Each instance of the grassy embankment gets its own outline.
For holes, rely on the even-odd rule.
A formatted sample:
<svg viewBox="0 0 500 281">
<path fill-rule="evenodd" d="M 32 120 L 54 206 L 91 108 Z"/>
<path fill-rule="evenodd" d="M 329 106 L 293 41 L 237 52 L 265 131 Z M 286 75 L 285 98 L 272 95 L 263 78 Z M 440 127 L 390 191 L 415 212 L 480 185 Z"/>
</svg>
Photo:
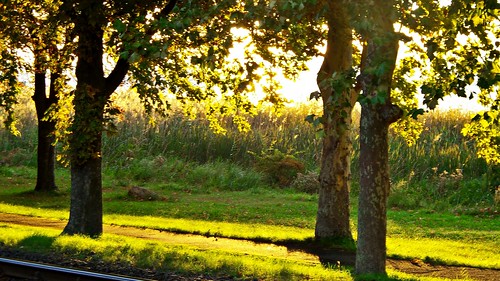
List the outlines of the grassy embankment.
<svg viewBox="0 0 500 281">
<path fill-rule="evenodd" d="M 268 183 L 266 175 L 252 168 L 257 155 L 266 155 L 271 147 L 292 155 L 304 163 L 309 171 L 317 170 L 320 143 L 310 125 L 302 122 L 305 110 L 287 110 L 280 118 L 262 112 L 251 121 L 255 130 L 246 135 L 230 129 L 225 136 L 212 134 L 202 120 L 188 120 L 175 114 L 151 128 L 136 112 L 130 111 L 119 125 L 118 135 L 105 137 L 104 195 L 105 223 L 136 226 L 188 233 L 197 233 L 274 242 L 309 239 L 313 236 L 317 195 L 302 193 L 300 185 L 284 189 Z M 492 194 L 492 188 L 497 180 L 494 169 L 475 157 L 473 143 L 461 137 L 459 131 L 468 116 L 455 112 L 451 113 L 434 113 L 426 117 L 424 133 L 413 147 L 406 146 L 405 141 L 396 135 L 391 138 L 391 153 L 393 191 L 390 199 L 388 249 L 389 256 L 404 258 L 418 258 L 432 262 L 494 268 L 499 268 L 500 224 Z M 79 237 L 58 237 L 58 231 L 6 225 L 0 228 L 3 243 L 30 249 L 66 251 L 84 256 L 90 251 L 97 257 L 112 261 L 119 259 L 137 266 L 168 267 L 191 273 L 208 272 L 273 279 L 301 279 L 305 276 L 320 279 L 336 278 L 344 280 L 351 278 L 348 271 L 324 268 L 318 263 L 298 263 L 274 258 L 215 251 L 202 251 L 187 247 L 168 247 L 150 242 L 144 244 L 122 237 L 106 235 L 96 241 Z M 0 209 L 4 212 L 33 215 L 47 218 L 66 219 L 69 202 L 69 172 L 61 167 L 57 172 L 59 194 L 37 195 L 31 193 L 35 179 L 35 128 L 31 119 L 25 118 L 21 124 L 22 138 L 15 138 L 0 130 L 0 179 Z M 138 202 L 126 197 L 126 188 L 132 185 L 140 185 L 156 191 L 166 198 L 163 202 Z M 357 180 L 356 175 L 357 151 L 353 156 L 353 229 L 355 229 Z M 391 276 L 397 279 L 408 278 L 403 274 L 391 271 Z M 32 237 L 42 243 L 26 243 Z"/>
</svg>

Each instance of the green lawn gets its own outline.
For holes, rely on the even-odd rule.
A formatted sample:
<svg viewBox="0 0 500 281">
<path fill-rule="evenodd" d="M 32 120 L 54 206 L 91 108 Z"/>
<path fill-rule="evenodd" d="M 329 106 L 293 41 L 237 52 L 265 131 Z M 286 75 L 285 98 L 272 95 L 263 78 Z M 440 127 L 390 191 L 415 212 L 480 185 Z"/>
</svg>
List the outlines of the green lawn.
<svg viewBox="0 0 500 281">
<path fill-rule="evenodd" d="M 209 234 L 221 237 L 241 238 L 269 242 L 302 241 L 313 237 L 316 211 L 317 196 L 289 190 L 259 187 L 235 191 L 178 183 L 140 182 L 136 183 L 156 191 L 165 197 L 165 201 L 135 201 L 127 197 L 127 186 L 117 184 L 117 180 L 110 176 L 104 178 L 104 222 L 108 224 L 143 227 L 184 233 Z M 0 240 L 7 245 L 18 245 L 27 238 L 38 235 L 50 242 L 48 249 L 76 253 L 99 249 L 98 256 L 109 261 L 122 259 L 134 265 L 159 268 L 163 266 L 178 267 L 180 271 L 189 273 L 210 272 L 221 272 L 241 276 L 283 280 L 308 278 L 348 280 L 352 278 L 347 268 L 324 268 L 318 263 L 294 263 L 273 257 L 247 256 L 231 253 L 231 249 L 209 251 L 183 247 L 173 248 L 149 242 L 131 242 L 130 238 L 107 234 L 96 240 L 80 237 L 60 237 L 59 232 L 51 229 L 36 229 L 5 224 L 0 226 Z M 474 216 L 416 210 L 389 210 L 388 215 L 388 256 L 407 259 L 415 258 L 434 263 L 500 269 L 500 216 L 486 213 Z M 69 173 L 63 169 L 57 172 L 61 191 L 53 194 L 35 194 L 31 191 L 34 185 L 35 171 L 24 167 L 2 167 L 0 171 L 0 212 L 28 215 L 46 218 L 67 219 L 69 203 Z M 415 278 L 396 272 L 389 272 L 395 280 L 411 280 Z M 352 209 L 352 226 L 355 231 L 356 208 Z"/>
</svg>

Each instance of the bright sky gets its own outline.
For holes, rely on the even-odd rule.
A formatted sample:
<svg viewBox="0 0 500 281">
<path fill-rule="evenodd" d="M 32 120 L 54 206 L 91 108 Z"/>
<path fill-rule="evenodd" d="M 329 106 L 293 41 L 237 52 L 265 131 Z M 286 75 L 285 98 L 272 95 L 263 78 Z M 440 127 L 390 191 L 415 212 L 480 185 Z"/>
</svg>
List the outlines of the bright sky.
<svg viewBox="0 0 500 281">
<path fill-rule="evenodd" d="M 301 73 L 299 77 L 296 81 L 284 80 L 282 84 L 284 88 L 279 91 L 288 99 L 293 100 L 298 103 L 307 102 L 311 93 L 318 90 L 316 82 L 316 76 L 321 66 L 323 58 L 321 57 L 316 57 L 308 63 L 310 69 Z M 470 100 L 467 98 L 462 98 L 455 95 L 450 95 L 441 100 L 436 108 L 442 110 L 457 109 L 467 111 L 479 111 L 485 109 L 475 100 Z"/>
</svg>

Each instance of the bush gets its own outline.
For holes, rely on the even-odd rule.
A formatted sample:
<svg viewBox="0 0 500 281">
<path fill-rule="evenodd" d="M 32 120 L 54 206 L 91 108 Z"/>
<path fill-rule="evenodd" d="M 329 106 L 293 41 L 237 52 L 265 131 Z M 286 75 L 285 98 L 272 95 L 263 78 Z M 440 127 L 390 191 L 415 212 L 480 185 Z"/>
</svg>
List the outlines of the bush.
<svg viewBox="0 0 500 281">
<path fill-rule="evenodd" d="M 304 173 L 305 169 L 305 165 L 301 161 L 297 160 L 294 156 L 285 154 L 280 151 L 276 149 L 273 149 L 270 154 L 262 156 L 258 156 L 256 160 L 256 169 L 266 174 L 270 180 L 273 184 L 277 184 L 282 187 L 286 187 L 291 185 L 299 173 Z"/>
</svg>

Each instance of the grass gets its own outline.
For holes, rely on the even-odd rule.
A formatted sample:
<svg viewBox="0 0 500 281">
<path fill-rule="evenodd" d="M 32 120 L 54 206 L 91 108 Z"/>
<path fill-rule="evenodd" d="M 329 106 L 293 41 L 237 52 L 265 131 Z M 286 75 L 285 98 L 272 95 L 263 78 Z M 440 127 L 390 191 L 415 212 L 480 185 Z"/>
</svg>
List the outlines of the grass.
<svg viewBox="0 0 500 281">
<path fill-rule="evenodd" d="M 0 224 L 0 239 L 6 246 L 13 246 L 40 252 L 55 252 L 82 257 L 90 257 L 110 262 L 125 262 L 133 266 L 160 269 L 175 268 L 184 274 L 218 274 L 245 277 L 253 277 L 269 280 L 300 280 L 306 277 L 315 280 L 351 280 L 349 269 L 323 268 L 317 263 L 306 262 L 302 263 L 292 263 L 270 257 L 265 258 L 260 255 L 239 254 L 229 249 L 225 251 L 202 250 L 182 245 L 172 247 L 164 243 L 148 242 L 110 234 L 106 234 L 96 240 L 83 237 L 73 237 L 59 236 L 60 231 L 50 229 Z M 394 223 L 389 227 L 388 254 L 392 257 L 412 259 L 418 258 L 431 263 L 474 266 L 500 269 L 498 247 L 498 229 L 490 230 L 491 237 L 472 244 L 462 242 L 456 236 L 449 238 L 427 238 L 397 234 L 393 234 Z M 153 217 L 137 217 L 117 215 L 108 215 L 104 218 L 106 223 L 165 229 L 170 228 L 190 232 L 201 231 L 208 228 L 217 230 L 220 236 L 230 236 L 227 230 L 240 234 L 236 236 L 252 238 L 252 232 L 248 228 L 254 228 L 254 232 L 262 231 L 266 237 L 279 232 L 283 235 L 282 239 L 289 239 L 296 233 L 301 232 L 301 228 L 290 228 L 278 226 L 220 223 Z M 1 204 L 2 211 L 35 215 L 43 217 L 62 218 L 67 217 L 67 211 L 41 211 L 35 208 L 23 207 Z M 389 270 L 391 280 L 417 280 L 411 276 Z M 463 234 L 473 237 L 483 230 L 479 229 L 472 233 L 462 229 Z M 302 230 L 304 240 L 312 233 L 312 229 Z M 418 278 L 418 280 L 442 280 L 437 278 Z M 444 229 L 451 225 L 451 221 L 445 220 Z M 404 211 L 398 215 L 404 217 Z"/>
<path fill-rule="evenodd" d="M 434 238 L 417 238 L 413 239 L 396 237 L 389 236 L 387 243 L 388 248 L 387 251 L 388 255 L 395 258 L 412 259 L 419 259 L 432 264 L 436 264 L 462 266 L 469 266 L 483 268 L 491 268 L 500 269 L 500 264 L 498 250 L 499 243 L 491 242 L 468 243 L 464 241 L 460 241 Z"/>
<path fill-rule="evenodd" d="M 203 181 L 209 189 L 245 190 L 251 188 L 264 189 L 270 184 L 268 175 L 254 172 L 257 160 L 278 151 L 293 156 L 304 164 L 308 173 L 317 173 L 321 151 L 321 140 L 317 135 L 316 129 L 303 120 L 310 113 L 318 113 L 321 108 L 317 103 L 286 109 L 276 116 L 270 108 L 261 107 L 256 115 L 248 118 L 253 130 L 247 133 L 239 132 L 230 119 L 221 120 L 227 131 L 225 135 L 213 133 L 201 114 L 192 118 L 184 117 L 180 109 L 173 109 L 167 118 L 156 117 L 154 127 L 139 106 L 131 106 L 141 102 L 131 93 L 121 93 L 121 97 L 117 99 L 118 105 L 126 110 L 116 122 L 118 132 L 105 134 L 103 141 L 104 169 L 110 178 L 118 179 L 111 183 L 123 186 L 163 181 L 169 189 L 188 185 L 196 185 Z M 455 211 L 467 213 L 477 213 L 482 209 L 496 207 L 493 197 L 495 188 L 500 185 L 500 167 L 488 166 L 483 159 L 477 159 L 474 142 L 462 136 L 461 129 L 470 119 L 470 114 L 459 111 L 440 112 L 436 111 L 420 117 L 423 130 L 415 144 L 408 147 L 407 140 L 393 131 L 390 140 L 390 155 L 392 190 L 389 206 L 404 209 L 422 209 L 438 211 Z M 23 135 L 17 138 L 0 129 L 0 163 L 16 166 L 36 166 L 36 127 L 34 121 L 34 112 L 28 96 L 19 115 L 19 129 Z M 353 180 L 352 193 L 357 194 L 359 151 L 356 127 L 353 132 L 354 145 L 352 170 Z M 360 117 L 355 112 L 355 121 Z M 229 169 L 228 174 L 222 169 Z M 179 184 L 177 178 L 183 179 Z"/>
<path fill-rule="evenodd" d="M 238 276 L 244 278 L 260 278 L 272 280 L 302 280 L 306 278 L 317 280 L 348 280 L 352 279 L 347 270 L 332 270 L 325 268 L 318 262 L 306 261 L 302 262 L 264 256 L 236 253 L 231 251 L 219 250 L 209 250 L 183 245 L 176 246 L 152 241 L 143 241 L 122 236 L 106 234 L 98 239 L 92 239 L 76 236 L 60 236 L 57 231 L 32 227 L 21 227 L 14 225 L 2 224 L 0 228 L 0 236 L 5 245 L 10 246 L 36 248 L 41 251 L 49 250 L 70 255 L 102 260 L 106 262 L 123 262 L 132 266 L 144 268 L 153 268 L 157 270 L 171 270 L 175 268 L 178 272 L 191 275 L 198 274 L 207 274 L 217 276 Z"/>
<path fill-rule="evenodd" d="M 308 194 L 271 188 L 263 189 L 250 189 L 241 191 L 223 190 L 186 185 L 184 192 L 181 184 L 175 189 L 166 189 L 160 184 L 148 186 L 166 197 L 167 201 L 134 201 L 127 197 L 125 187 L 107 186 L 104 195 L 105 223 L 110 224 L 206 235 L 211 235 L 267 242 L 303 241 L 313 238 L 317 196 Z M 388 255 L 394 257 L 415 258 L 453 265 L 466 265 L 489 268 L 500 268 L 500 254 L 494 250 L 500 247 L 500 225 L 498 216 L 487 213 L 476 215 L 431 212 L 423 210 L 389 210 L 388 215 Z M 25 183 L 20 185 L 6 185 L 0 191 L 0 209 L 4 212 L 58 219 L 68 219 L 69 190 L 63 188 L 57 196 L 49 195 L 34 195 L 31 191 L 30 178 L 35 175 L 23 166 L 18 172 L 17 180 Z M 356 217 L 356 208 L 351 215 Z M 12 173 L 18 169 L 10 167 Z M 64 176 L 64 170 L 57 173 Z M 108 184 L 114 180 L 108 178 Z M 352 224 L 355 230 L 355 220 Z"/>
<path fill-rule="evenodd" d="M 215 134 L 209 130 L 206 121 L 199 118 L 189 119 L 176 112 L 164 119 L 158 119 L 153 127 L 137 108 L 127 108 L 122 120 L 117 122 L 118 134 L 106 134 L 104 138 L 103 194 L 104 222 L 110 224 L 267 242 L 307 241 L 313 237 L 318 195 L 299 192 L 315 188 L 284 187 L 269 181 L 269 176 L 255 169 L 257 161 L 278 151 L 284 155 L 291 155 L 305 164 L 309 178 L 314 179 L 318 169 L 321 141 L 316 135 L 316 129 L 303 121 L 304 116 L 319 109 L 305 106 L 284 111 L 279 117 L 266 108 L 248 120 L 254 129 L 247 133 L 238 132 L 228 119 L 223 121 L 228 130 L 225 135 Z M 437 112 L 422 117 L 423 132 L 413 146 L 408 146 L 405 139 L 393 132 L 390 139 L 390 151 L 392 191 L 389 200 L 388 223 L 388 255 L 395 258 L 418 259 L 438 264 L 461 265 L 500 269 L 499 261 L 500 235 L 499 206 L 493 197 L 495 187 L 500 185 L 500 168 L 487 165 L 475 156 L 474 142 L 461 136 L 460 129 L 470 116 L 457 111 L 445 113 Z M 348 269 L 324 268 L 317 264 L 293 264 L 270 257 L 243 256 L 229 251 L 203 251 L 187 247 L 168 247 L 158 244 L 150 244 L 106 234 L 98 240 L 60 236 L 58 231 L 0 224 L 0 241 L 5 244 L 40 251 L 61 251 L 83 256 L 92 248 L 98 249 L 97 257 L 111 261 L 119 259 L 131 264 L 158 268 L 167 265 L 192 274 L 211 272 L 246 277 L 283 280 L 296 279 L 352 279 Z M 27 106 L 20 121 L 21 137 L 13 137 L 0 128 L 0 211 L 63 220 L 68 218 L 70 177 L 67 168 L 57 167 L 56 176 L 59 192 L 38 195 L 32 191 L 36 181 L 36 127 L 33 121 L 33 113 Z M 164 196 L 164 201 L 136 201 L 126 196 L 129 186 L 143 186 Z M 357 168 L 359 149 L 355 141 L 353 157 L 352 218 L 356 218 Z M 417 280 L 412 276 L 389 270 L 389 280 Z M 356 230 L 356 221 L 352 219 L 352 229 Z M 430 278 L 417 278 L 421 280 L 439 280 Z M 124 104 L 136 104 L 129 100 Z"/>
</svg>

